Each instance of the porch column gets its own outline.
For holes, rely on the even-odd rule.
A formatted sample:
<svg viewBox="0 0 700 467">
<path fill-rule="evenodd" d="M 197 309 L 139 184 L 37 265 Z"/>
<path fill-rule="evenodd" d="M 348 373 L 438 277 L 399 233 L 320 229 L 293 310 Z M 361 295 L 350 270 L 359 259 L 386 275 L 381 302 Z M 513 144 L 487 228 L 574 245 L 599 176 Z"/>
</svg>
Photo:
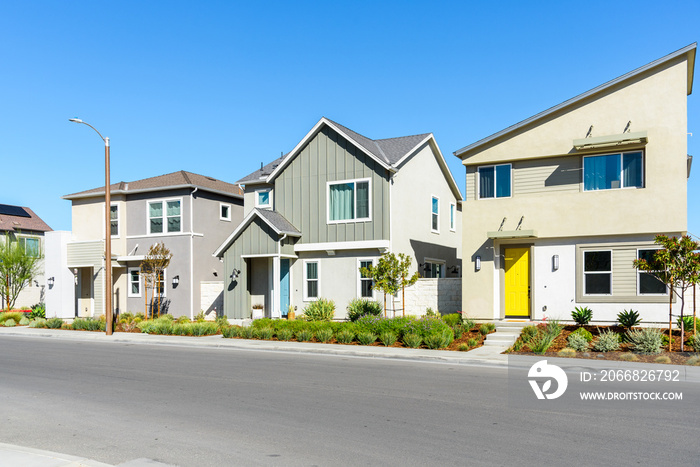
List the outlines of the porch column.
<svg viewBox="0 0 700 467">
<path fill-rule="evenodd" d="M 280 305 L 281 301 L 280 290 L 280 256 L 273 256 L 273 262 L 273 302 L 271 312 L 271 318 L 280 318 L 281 316 Z"/>
</svg>

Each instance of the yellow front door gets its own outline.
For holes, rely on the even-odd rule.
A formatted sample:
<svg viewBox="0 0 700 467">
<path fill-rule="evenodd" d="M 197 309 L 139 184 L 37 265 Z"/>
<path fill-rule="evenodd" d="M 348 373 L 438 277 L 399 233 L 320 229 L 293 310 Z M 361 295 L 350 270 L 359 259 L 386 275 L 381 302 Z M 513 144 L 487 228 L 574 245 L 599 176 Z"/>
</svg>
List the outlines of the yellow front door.
<svg viewBox="0 0 700 467">
<path fill-rule="evenodd" d="M 509 317 L 530 317 L 530 281 L 529 248 L 505 248 L 505 315 Z"/>
</svg>

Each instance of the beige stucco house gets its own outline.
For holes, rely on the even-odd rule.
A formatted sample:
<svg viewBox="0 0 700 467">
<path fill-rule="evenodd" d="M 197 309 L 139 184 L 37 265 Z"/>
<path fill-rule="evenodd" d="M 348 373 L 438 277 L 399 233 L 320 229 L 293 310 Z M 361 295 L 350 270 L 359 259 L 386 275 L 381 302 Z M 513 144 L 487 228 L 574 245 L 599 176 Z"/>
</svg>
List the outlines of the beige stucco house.
<svg viewBox="0 0 700 467">
<path fill-rule="evenodd" d="M 624 309 L 637 309 L 645 322 L 662 322 L 668 319 L 668 290 L 650 275 L 638 273 L 631 263 L 656 248 L 653 242 L 655 234 L 683 235 L 687 228 L 687 185 L 691 159 L 687 154 L 687 97 L 692 91 L 696 44 L 692 44 L 455 152 L 466 168 L 466 194 L 463 213 L 471 222 L 463 231 L 464 272 L 463 277 L 463 308 L 470 316 L 483 319 L 532 318 L 568 319 L 575 306 L 590 306 L 594 320 L 611 321 Z"/>
</svg>

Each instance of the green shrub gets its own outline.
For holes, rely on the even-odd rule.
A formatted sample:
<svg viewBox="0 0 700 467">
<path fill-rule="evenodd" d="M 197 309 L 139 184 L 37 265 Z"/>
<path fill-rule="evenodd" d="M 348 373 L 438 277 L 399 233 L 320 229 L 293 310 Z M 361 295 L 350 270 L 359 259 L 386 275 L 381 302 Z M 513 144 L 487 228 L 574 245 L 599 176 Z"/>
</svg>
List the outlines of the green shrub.
<svg viewBox="0 0 700 467">
<path fill-rule="evenodd" d="M 443 330 L 441 331 L 435 331 L 430 334 L 424 339 L 426 346 L 430 349 L 440 349 L 448 347 L 454 340 L 454 336 L 451 330 Z"/>
<path fill-rule="evenodd" d="M 575 310 L 570 314 L 575 322 L 580 325 L 587 325 L 592 318 L 592 310 L 587 307 L 575 307 Z"/>
<path fill-rule="evenodd" d="M 462 318 L 462 314 L 460 313 L 451 313 L 443 316 L 442 315 L 442 320 L 451 327 L 458 326 L 456 325 L 461 325 L 463 321 Z"/>
<path fill-rule="evenodd" d="M 693 328 L 693 316 L 689 316 L 685 315 L 681 320 L 681 317 L 678 317 L 677 322 L 677 326 L 680 330 L 681 328 L 681 323 L 684 323 L 683 329 L 687 332 L 688 330 L 692 330 Z"/>
<path fill-rule="evenodd" d="M 247 326 L 249 327 L 242 327 L 240 331 L 239 332 L 239 336 L 246 339 L 253 339 L 257 338 L 257 328 L 256 328 L 252 326 Z"/>
<path fill-rule="evenodd" d="M 468 344 L 464 343 L 460 343 L 458 347 L 458 351 L 467 351 L 471 348 L 470 347 Z"/>
<path fill-rule="evenodd" d="M 413 333 L 408 333 L 403 336 L 403 342 L 407 347 L 414 348 L 418 348 L 421 346 L 423 339 L 419 334 Z"/>
<path fill-rule="evenodd" d="M 7 319 L 12 319 L 16 322 L 18 322 L 24 317 L 25 313 L 19 312 L 3 312 L 1 313 L 0 314 L 0 324 L 4 323 Z"/>
<path fill-rule="evenodd" d="M 189 335 L 198 336 L 204 336 L 217 334 L 219 327 L 216 322 L 209 321 L 209 322 L 203 321 L 205 322 L 199 322 L 191 323 L 184 325 L 189 327 L 191 334 Z M 271 329 L 270 332 L 270 337 L 267 338 L 271 338 Z"/>
<path fill-rule="evenodd" d="M 638 326 L 642 321 L 639 317 L 639 313 L 631 309 L 629 310 L 625 310 L 617 315 L 617 321 L 619 325 L 625 328 L 630 329 L 635 326 Z"/>
<path fill-rule="evenodd" d="M 61 328 L 64 323 L 63 319 L 57 318 L 49 318 L 45 323 L 46 327 L 52 329 L 57 329 Z"/>
<path fill-rule="evenodd" d="M 467 344 L 471 347 L 475 347 L 478 345 L 478 341 L 476 339 L 472 338 L 471 338 L 467 340 Z"/>
<path fill-rule="evenodd" d="M 425 316 L 427 316 L 433 318 L 438 318 L 440 317 L 440 313 L 436 311 L 434 311 L 431 307 L 427 307 Z"/>
<path fill-rule="evenodd" d="M 467 332 L 471 330 L 475 327 L 476 323 L 474 320 L 463 315 L 463 317 L 462 326 L 465 332 Z"/>
<path fill-rule="evenodd" d="M 331 340 L 333 336 L 333 332 L 332 328 L 328 327 L 325 327 L 318 329 L 315 334 L 316 338 L 319 342 L 326 343 L 330 341 Z"/>
<path fill-rule="evenodd" d="M 532 325 L 530 325 L 523 327 L 520 334 L 520 338 L 526 345 L 531 339 L 531 338 L 538 334 L 538 331 L 536 326 Z"/>
<path fill-rule="evenodd" d="M 6 327 L 13 327 L 17 325 L 14 319 L 12 318 L 10 318 L 5 320 L 4 325 Z"/>
<path fill-rule="evenodd" d="M 528 343 L 529 347 L 534 353 L 541 354 L 545 353 L 549 348 L 552 344 L 556 336 L 553 335 L 542 330 L 535 335 L 531 337 Z"/>
<path fill-rule="evenodd" d="M 348 329 L 343 329 L 337 333 L 336 334 L 336 340 L 338 343 L 345 344 L 349 344 L 354 341 L 355 334 L 352 330 Z"/>
<path fill-rule="evenodd" d="M 639 353 L 648 355 L 661 353 L 663 343 L 661 330 L 654 328 L 643 328 L 627 331 L 627 336 L 628 340 L 632 345 L 633 350 Z"/>
<path fill-rule="evenodd" d="M 205 318 L 205 313 L 203 310 L 199 310 L 201 311 L 195 315 L 194 320 L 194 321 L 198 322 L 202 322 L 205 321 L 206 317 Z"/>
<path fill-rule="evenodd" d="M 700 333 L 698 333 L 689 338 L 689 344 L 696 352 L 700 352 Z"/>
<path fill-rule="evenodd" d="M 361 317 L 367 315 L 376 316 L 380 316 L 383 310 L 382 305 L 375 301 L 367 299 L 358 298 L 351 300 L 347 307 L 347 316 L 350 321 L 356 321 Z"/>
<path fill-rule="evenodd" d="M 493 323 L 485 323 L 481 325 L 480 324 L 479 331 L 484 336 L 495 330 L 495 324 Z"/>
<path fill-rule="evenodd" d="M 32 309 L 31 313 L 29 313 L 29 319 L 40 318 L 44 318 L 46 317 L 45 312 L 45 304 L 43 303 L 39 303 L 34 305 L 30 308 Z"/>
<path fill-rule="evenodd" d="M 567 347 L 559 351 L 558 353 L 561 357 L 568 358 L 572 357 L 576 355 L 576 350 Z"/>
<path fill-rule="evenodd" d="M 626 353 L 622 353 L 619 358 L 624 361 L 635 361 L 639 360 L 637 356 L 634 354 L 630 352 L 624 352 Z"/>
<path fill-rule="evenodd" d="M 298 342 L 305 342 L 309 341 L 313 339 L 314 333 L 309 329 L 302 329 L 296 333 L 296 338 Z"/>
<path fill-rule="evenodd" d="M 221 330 L 223 337 L 228 338 L 238 337 L 241 328 L 238 326 L 232 326 L 225 328 L 221 328 Z"/>
<path fill-rule="evenodd" d="M 106 327 L 106 323 L 100 320 L 96 320 L 92 318 L 76 318 L 71 325 L 72 330 L 97 331 L 104 331 Z"/>
<path fill-rule="evenodd" d="M 293 335 L 293 331 L 291 329 L 285 328 L 281 328 L 283 329 L 279 329 L 276 333 L 277 339 L 281 341 L 288 341 L 292 339 Z"/>
<path fill-rule="evenodd" d="M 593 344 L 593 350 L 600 352 L 605 352 L 614 351 L 619 349 L 620 341 L 620 335 L 616 333 L 611 330 L 606 330 L 599 333 L 598 337 Z"/>
<path fill-rule="evenodd" d="M 34 328 L 45 328 L 46 326 L 46 319 L 44 318 L 36 318 L 30 322 L 29 327 Z"/>
<path fill-rule="evenodd" d="M 518 339 L 513 345 L 510 349 L 510 351 L 517 352 L 519 352 L 522 348 L 524 344 L 522 340 L 520 339 Z"/>
<path fill-rule="evenodd" d="M 332 321 L 335 311 L 335 303 L 331 300 L 323 298 L 318 298 L 317 300 L 310 303 L 303 311 L 303 316 L 306 321 Z"/>
<path fill-rule="evenodd" d="M 25 316 L 19 321 L 19 325 L 25 326 L 29 324 L 30 323 L 30 319 Z"/>
<path fill-rule="evenodd" d="M 585 337 L 580 334 L 574 333 L 570 333 L 567 339 L 568 347 L 578 352 L 584 352 L 589 350 L 589 341 Z"/>
<path fill-rule="evenodd" d="M 183 316 L 178 317 L 175 321 L 179 324 L 191 323 L 188 317 L 183 315 Z"/>
<path fill-rule="evenodd" d="M 687 365 L 696 366 L 700 366 L 700 356 L 696 355 L 694 356 L 689 358 L 685 363 Z"/>
<path fill-rule="evenodd" d="M 659 356 L 654 359 L 655 364 L 656 363 L 665 364 L 669 364 L 672 362 L 669 356 Z"/>
<path fill-rule="evenodd" d="M 454 325 L 456 326 L 451 326 L 453 333 L 455 339 L 459 339 L 462 337 L 464 330 L 462 326 L 463 325 Z"/>
<path fill-rule="evenodd" d="M 544 328 L 544 332 L 549 335 L 551 335 L 555 338 L 560 334 L 564 327 L 558 320 L 550 320 L 545 324 Z"/>
<path fill-rule="evenodd" d="M 419 319 L 416 319 L 412 317 L 400 318 L 393 318 L 396 320 L 405 320 L 397 322 L 402 325 L 397 333 L 401 336 L 410 333 L 418 334 L 425 341 L 426 337 L 434 332 L 441 332 L 447 330 L 452 334 L 452 329 L 441 319 L 429 316 L 424 316 Z"/>
<path fill-rule="evenodd" d="M 273 338 L 274 332 L 272 328 L 270 327 L 265 327 L 261 328 L 257 328 L 257 335 L 256 337 L 263 340 L 269 340 Z"/>
<path fill-rule="evenodd" d="M 230 324 L 226 316 L 219 316 L 221 317 L 217 317 L 215 321 L 219 328 L 228 327 Z"/>
<path fill-rule="evenodd" d="M 362 345 L 370 345 L 376 341 L 377 337 L 374 333 L 364 331 L 357 334 L 357 338 L 358 342 Z"/>
<path fill-rule="evenodd" d="M 589 331 L 582 327 L 578 328 L 570 334 L 570 336 L 574 334 L 579 335 L 584 338 L 585 338 L 588 343 L 592 342 L 593 338 L 593 336 Z"/>
<path fill-rule="evenodd" d="M 381 333 L 379 337 L 381 342 L 386 346 L 392 346 L 397 340 L 397 335 L 394 333 L 390 331 L 385 331 Z"/>
</svg>

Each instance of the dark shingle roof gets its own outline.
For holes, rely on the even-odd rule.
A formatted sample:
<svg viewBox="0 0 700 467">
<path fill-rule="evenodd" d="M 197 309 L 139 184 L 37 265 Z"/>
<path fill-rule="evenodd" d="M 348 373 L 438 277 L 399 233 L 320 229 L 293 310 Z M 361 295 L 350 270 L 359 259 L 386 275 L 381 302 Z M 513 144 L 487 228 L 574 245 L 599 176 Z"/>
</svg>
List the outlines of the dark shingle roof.
<svg viewBox="0 0 700 467">
<path fill-rule="evenodd" d="M 300 236 L 301 232 L 283 216 L 275 210 L 267 210 L 255 208 L 255 210 L 259 216 L 263 218 L 276 228 L 275 229 L 284 234 L 284 233 L 296 236 Z"/>
<path fill-rule="evenodd" d="M 198 187 L 207 190 L 225 193 L 236 196 L 242 196 L 243 193 L 239 186 L 225 182 L 206 176 L 184 171 L 180 171 L 172 173 L 144 179 L 130 182 L 121 182 L 110 185 L 110 191 L 112 194 L 117 193 L 126 193 L 143 191 L 155 189 L 182 186 Z M 104 187 L 101 187 L 67 195 L 62 198 L 69 199 L 91 196 L 89 195 L 104 195 Z"/>
<path fill-rule="evenodd" d="M 0 231 L 26 231 L 43 232 L 52 231 L 52 229 L 28 207 L 23 207 L 0 204 Z"/>
<path fill-rule="evenodd" d="M 243 184 L 250 181 L 257 181 L 271 174 L 272 171 L 280 164 L 287 154 L 286 154 L 268 164 L 256 171 L 237 181 L 236 183 Z"/>
</svg>

